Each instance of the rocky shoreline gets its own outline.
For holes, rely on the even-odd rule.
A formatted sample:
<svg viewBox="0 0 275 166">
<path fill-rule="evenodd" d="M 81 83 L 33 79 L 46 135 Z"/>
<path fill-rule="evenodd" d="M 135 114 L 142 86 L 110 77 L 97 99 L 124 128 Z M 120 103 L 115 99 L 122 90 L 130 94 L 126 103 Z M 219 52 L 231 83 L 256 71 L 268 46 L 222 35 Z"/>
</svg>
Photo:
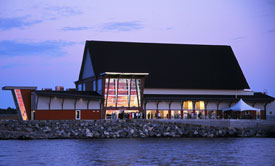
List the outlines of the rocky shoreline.
<svg viewBox="0 0 275 166">
<path fill-rule="evenodd" d="M 136 138 L 159 137 L 206 137 L 210 138 L 217 137 L 275 137 L 275 127 L 263 128 L 244 128 L 222 127 L 216 127 L 179 123 L 181 122 L 150 120 L 79 120 L 81 121 L 69 120 L 30 121 L 8 120 L 0 120 L 0 139 L 72 139 L 87 139 L 110 138 Z"/>
</svg>

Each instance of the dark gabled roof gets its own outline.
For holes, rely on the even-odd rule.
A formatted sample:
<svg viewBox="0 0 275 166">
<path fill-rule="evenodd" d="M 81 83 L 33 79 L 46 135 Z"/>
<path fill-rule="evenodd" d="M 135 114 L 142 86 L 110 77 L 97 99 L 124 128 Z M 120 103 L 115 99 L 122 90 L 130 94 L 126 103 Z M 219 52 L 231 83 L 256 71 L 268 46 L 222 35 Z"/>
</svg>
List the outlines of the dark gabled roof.
<svg viewBox="0 0 275 166">
<path fill-rule="evenodd" d="M 86 43 L 84 56 L 87 50 L 89 50 L 95 75 L 106 72 L 150 73 L 148 77 L 146 77 L 145 88 L 169 88 L 192 89 L 250 89 L 246 80 L 230 46 L 204 45 L 174 44 L 141 43 L 125 42 L 87 41 Z"/>
<path fill-rule="evenodd" d="M 269 102 L 274 101 L 274 98 L 265 94 L 256 92 L 254 95 L 211 95 L 172 95 L 154 94 L 145 94 L 144 96 L 144 100 L 151 101 L 162 101 L 160 100 L 167 101 L 172 101 L 176 100 L 181 101 L 190 100 L 194 100 L 213 101 L 226 101 L 230 102 L 234 101 L 238 101 L 241 99 L 252 102 Z"/>
<path fill-rule="evenodd" d="M 102 99 L 103 97 L 101 95 L 96 92 L 92 91 L 50 91 L 36 90 L 38 91 L 33 91 L 39 96 L 56 97 L 60 97 L 64 98 L 62 97 L 69 98 L 85 98 Z"/>
</svg>

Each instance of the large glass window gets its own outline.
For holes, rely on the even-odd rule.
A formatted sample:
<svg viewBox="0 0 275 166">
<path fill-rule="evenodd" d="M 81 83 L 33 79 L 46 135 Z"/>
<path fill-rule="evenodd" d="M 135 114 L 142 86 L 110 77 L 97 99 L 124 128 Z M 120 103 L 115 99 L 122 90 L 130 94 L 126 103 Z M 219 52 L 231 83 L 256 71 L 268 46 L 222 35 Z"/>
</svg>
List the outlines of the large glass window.
<svg viewBox="0 0 275 166">
<path fill-rule="evenodd" d="M 138 107 L 138 94 L 137 93 L 136 82 L 134 78 L 131 83 L 131 87 L 130 100 L 130 106 L 133 107 Z"/>
<path fill-rule="evenodd" d="M 128 83 L 128 79 L 120 79 L 118 80 L 119 82 L 118 87 L 117 102 L 117 107 L 128 107 L 129 102 L 128 101 L 129 87 L 128 89 L 129 84 Z"/>
<path fill-rule="evenodd" d="M 117 78 L 107 78 L 105 81 L 105 102 L 106 100 L 105 106 L 110 107 L 135 107 L 139 107 L 141 98 L 140 91 L 140 79 L 135 79 Z"/>
<path fill-rule="evenodd" d="M 106 101 L 105 106 L 107 102 L 107 107 L 115 107 L 116 105 L 116 92 L 117 94 L 116 87 L 117 81 L 118 80 L 114 79 L 110 78 L 112 79 L 106 79 L 105 86 L 105 99 Z"/>
</svg>

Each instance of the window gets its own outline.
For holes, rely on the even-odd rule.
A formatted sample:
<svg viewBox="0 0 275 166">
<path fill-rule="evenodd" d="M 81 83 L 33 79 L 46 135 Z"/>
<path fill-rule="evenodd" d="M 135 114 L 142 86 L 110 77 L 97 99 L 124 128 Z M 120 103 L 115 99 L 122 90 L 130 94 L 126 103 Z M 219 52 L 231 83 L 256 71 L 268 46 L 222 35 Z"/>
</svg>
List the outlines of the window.
<svg viewBox="0 0 275 166">
<path fill-rule="evenodd" d="M 97 82 L 97 88 L 98 86 L 97 91 L 99 94 L 102 94 L 102 79 L 98 79 Z"/>
<path fill-rule="evenodd" d="M 136 87 L 136 80 L 134 79 L 132 79 L 131 86 L 130 101 L 130 106 L 133 107 L 138 107 L 138 96 L 139 94 L 137 90 L 138 88 L 137 89 L 138 84 Z"/>
<path fill-rule="evenodd" d="M 93 80 L 93 91 L 96 91 L 96 80 Z"/>
<path fill-rule="evenodd" d="M 81 118 L 81 111 L 80 110 L 76 110 L 75 118 L 76 120 L 80 120 Z"/>
<path fill-rule="evenodd" d="M 192 101 L 185 101 L 184 104 L 184 110 L 192 110 L 193 108 Z"/>
<path fill-rule="evenodd" d="M 205 108 L 205 106 L 204 101 L 197 101 L 196 104 L 196 109 L 199 110 L 204 110 Z"/>
<path fill-rule="evenodd" d="M 105 99 L 107 102 L 107 106 L 110 107 L 115 107 L 116 105 L 116 79 L 110 78 L 111 79 L 106 79 L 105 86 Z M 109 85 L 109 89 L 108 87 Z"/>
<path fill-rule="evenodd" d="M 82 91 L 81 83 L 80 85 L 79 83 L 77 87 L 78 91 Z"/>
<path fill-rule="evenodd" d="M 128 107 L 128 95 L 129 91 L 128 86 L 128 79 L 121 79 L 117 80 L 119 81 L 118 87 L 117 98 L 117 107 Z"/>
<path fill-rule="evenodd" d="M 105 83 L 105 95 L 104 95 L 107 107 L 129 107 L 127 106 L 134 107 L 139 107 L 141 102 L 141 92 L 140 84 L 141 80 L 139 79 L 119 78 L 106 78 Z"/>
<path fill-rule="evenodd" d="M 83 83 L 82 88 L 83 86 L 83 91 L 85 91 L 85 83 Z"/>
</svg>

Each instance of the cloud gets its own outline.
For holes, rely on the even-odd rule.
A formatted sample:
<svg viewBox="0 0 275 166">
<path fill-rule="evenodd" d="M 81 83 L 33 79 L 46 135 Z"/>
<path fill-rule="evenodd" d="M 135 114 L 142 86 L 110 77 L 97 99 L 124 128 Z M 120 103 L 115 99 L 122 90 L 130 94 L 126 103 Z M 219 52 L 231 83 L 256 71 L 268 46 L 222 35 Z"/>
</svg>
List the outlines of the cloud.
<svg viewBox="0 0 275 166">
<path fill-rule="evenodd" d="M 272 29 L 267 31 L 270 33 L 274 33 L 275 31 L 275 29 Z"/>
<path fill-rule="evenodd" d="M 127 31 L 136 30 L 144 28 L 144 26 L 138 22 L 137 21 L 134 21 L 130 22 L 115 22 L 105 23 L 103 26 L 103 30 L 112 31 Z"/>
<path fill-rule="evenodd" d="M 235 40 L 242 40 L 246 38 L 243 36 L 239 36 L 232 39 L 233 40 L 237 41 Z"/>
<path fill-rule="evenodd" d="M 54 18 L 58 16 L 72 16 L 81 14 L 83 13 L 79 10 L 76 10 L 75 8 L 63 6 L 64 7 L 56 6 L 47 6 L 49 7 L 44 7 L 43 9 L 48 12 L 49 12 L 48 14 Z"/>
<path fill-rule="evenodd" d="M 27 26 L 31 26 L 31 25 L 40 23 L 43 21 L 41 20 L 37 20 L 27 21 L 25 17 L 16 17 L 14 18 L 0 18 L 0 30 L 8 30 L 14 28 L 19 28 Z"/>
<path fill-rule="evenodd" d="M 33 42 L 21 42 L 5 40 L 4 41 L 0 41 L 0 57 L 11 56 L 29 56 L 33 55 L 48 56 L 63 56 L 65 53 L 63 49 L 64 47 L 74 45 L 72 44 L 76 44 L 72 42 L 54 41 L 48 41 L 35 43 Z"/>
<path fill-rule="evenodd" d="M 5 65 L 0 64 L 0 69 L 8 69 L 17 67 L 21 66 L 20 67 L 28 66 L 26 65 L 24 65 L 19 63 L 15 63 L 13 64 L 3 64 Z"/>
<path fill-rule="evenodd" d="M 64 31 L 79 31 L 84 30 L 91 29 L 91 27 L 65 27 L 61 29 Z"/>
</svg>

